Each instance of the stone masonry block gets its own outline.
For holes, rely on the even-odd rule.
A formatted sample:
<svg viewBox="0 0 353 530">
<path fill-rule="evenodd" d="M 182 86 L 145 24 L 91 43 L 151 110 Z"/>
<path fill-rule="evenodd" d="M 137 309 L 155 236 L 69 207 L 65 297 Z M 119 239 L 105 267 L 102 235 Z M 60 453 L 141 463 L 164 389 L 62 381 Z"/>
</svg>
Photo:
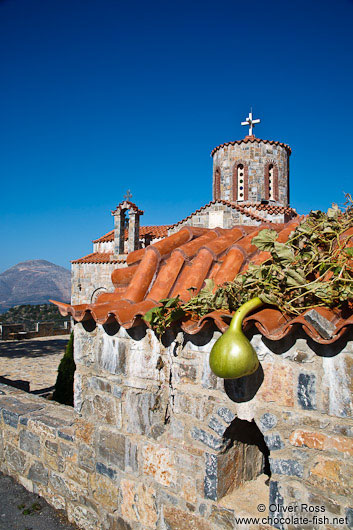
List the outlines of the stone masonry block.
<svg viewBox="0 0 353 530">
<path fill-rule="evenodd" d="M 30 432 L 30 431 L 23 430 L 20 432 L 19 439 L 19 445 L 21 450 L 31 453 L 32 455 L 39 456 L 40 452 L 40 441 L 39 437 L 35 434 Z"/>
<path fill-rule="evenodd" d="M 324 376 L 322 382 L 324 405 L 324 410 L 330 415 L 344 418 L 353 417 L 353 359 L 352 355 L 346 354 L 341 354 L 334 357 L 323 358 L 323 362 Z"/>
<path fill-rule="evenodd" d="M 302 477 L 304 472 L 303 465 L 296 460 L 288 459 L 276 459 L 270 458 L 270 462 L 271 470 L 273 474 L 278 474 L 291 476 Z"/>
<path fill-rule="evenodd" d="M 106 334 L 103 334 L 100 339 L 97 359 L 99 368 L 115 375 L 121 374 L 125 374 L 126 370 L 126 345 L 124 341 L 117 339 Z"/>
<path fill-rule="evenodd" d="M 253 479 L 261 473 L 262 461 L 262 456 L 256 446 L 249 446 L 236 441 L 234 444 L 225 451 L 219 454 L 215 454 L 205 453 L 205 460 L 204 494 L 206 498 L 213 500 L 219 500 L 228 493 L 234 489 L 242 485 L 247 481 Z"/>
<path fill-rule="evenodd" d="M 270 481 L 270 487 L 269 504 L 276 508 L 275 510 L 271 511 L 271 517 L 274 519 L 282 516 L 283 514 L 282 508 L 284 504 L 284 499 L 281 493 L 278 481 Z M 282 530 L 284 525 L 280 524 L 275 524 L 275 528 Z"/>
<path fill-rule="evenodd" d="M 213 430 L 220 436 L 224 436 L 223 435 L 227 427 L 214 416 L 212 416 L 209 421 L 208 426 Z"/>
<path fill-rule="evenodd" d="M 278 420 L 276 416 L 274 414 L 270 413 L 266 413 L 261 416 L 259 423 L 260 431 L 264 432 L 275 427 L 277 424 Z"/>
<path fill-rule="evenodd" d="M 163 530 L 169 529 L 178 530 L 211 530 L 211 526 L 206 520 L 194 515 L 184 511 L 179 508 L 168 506 L 163 506 L 163 519 L 164 523 Z"/>
<path fill-rule="evenodd" d="M 15 413 L 11 411 L 5 410 L 3 410 L 2 413 L 4 423 L 16 429 L 18 425 L 19 418 L 18 414 Z"/>
<path fill-rule="evenodd" d="M 303 409 L 307 410 L 311 410 L 316 409 L 316 377 L 314 374 L 304 373 L 300 373 L 298 379 L 297 396 L 299 404 Z"/>
<path fill-rule="evenodd" d="M 40 461 L 33 463 L 30 468 L 27 477 L 28 479 L 34 482 L 40 483 L 44 485 L 48 484 L 48 471 Z"/>
<path fill-rule="evenodd" d="M 211 434 L 197 427 L 194 427 L 191 432 L 191 436 L 196 440 L 215 450 L 220 450 L 224 447 L 224 443 L 222 439 L 218 438 Z"/>
<path fill-rule="evenodd" d="M 265 442 L 267 446 L 270 451 L 283 449 L 282 448 L 284 447 L 284 443 L 281 437 L 278 433 L 271 433 L 264 436 Z"/>
<path fill-rule="evenodd" d="M 128 357 L 127 358 L 127 371 L 129 376 L 142 378 L 149 380 L 158 380 L 158 362 L 160 355 L 160 346 L 153 341 L 151 341 L 151 345 L 146 345 L 144 340 L 143 343 L 135 342 L 131 344 Z"/>
<path fill-rule="evenodd" d="M 225 407 L 221 407 L 217 410 L 217 414 L 228 424 L 230 424 L 235 418 L 236 417 L 234 413 L 227 408 Z"/>
<path fill-rule="evenodd" d="M 312 309 L 306 313 L 304 317 L 307 322 L 311 324 L 314 328 L 320 335 L 323 339 L 330 339 L 334 334 L 336 329 L 334 324 L 318 313 L 315 309 Z"/>
<path fill-rule="evenodd" d="M 9 468 L 14 470 L 21 474 L 25 468 L 27 459 L 26 454 L 21 451 L 12 445 L 8 443 L 4 449 L 5 459 L 6 463 Z"/>
<path fill-rule="evenodd" d="M 234 530 L 235 526 L 234 519 L 234 511 L 229 509 L 213 505 L 211 509 L 210 521 L 217 526 L 215 527 L 224 530 Z"/>
<path fill-rule="evenodd" d="M 279 405 L 290 407 L 294 407 L 294 376 L 292 367 L 288 364 L 282 363 L 283 364 L 265 361 L 261 364 L 264 371 L 264 381 L 257 394 L 257 398 L 265 401 L 266 402 L 275 402 Z"/>
<path fill-rule="evenodd" d="M 126 432 L 134 434 L 146 434 L 150 432 L 152 425 L 161 421 L 162 413 L 159 407 L 156 395 L 149 392 L 141 392 L 133 390 L 127 390 L 123 415 L 126 422 Z"/>
<path fill-rule="evenodd" d="M 350 530 L 353 529 L 353 508 L 346 508 L 345 517 L 346 517 L 347 525 Z"/>
<path fill-rule="evenodd" d="M 124 479 L 121 483 L 120 491 L 122 499 L 121 504 L 121 513 L 123 517 L 133 521 L 139 522 L 144 527 L 155 528 L 158 517 L 158 510 L 156 500 L 156 492 L 152 486 L 141 482 L 135 482 L 130 480 Z"/>
<path fill-rule="evenodd" d="M 175 456 L 174 452 L 166 448 L 161 452 L 158 445 L 146 445 L 143 449 L 143 471 L 146 475 L 150 475 L 159 483 L 167 487 L 175 485 L 177 480 L 177 471 L 175 465 Z"/>
<path fill-rule="evenodd" d="M 96 394 L 92 402 L 93 406 L 93 413 L 96 419 L 100 422 L 106 423 L 112 425 L 119 425 L 121 420 L 116 406 L 115 400 L 109 396 L 103 396 Z"/>
<path fill-rule="evenodd" d="M 97 450 L 97 456 L 99 460 L 105 462 L 114 466 L 122 470 L 126 469 L 125 468 L 126 448 L 126 439 L 124 435 L 112 432 L 109 430 L 104 430 L 98 433 Z"/>
<path fill-rule="evenodd" d="M 100 462 L 96 462 L 96 469 L 97 473 L 101 474 L 106 476 L 112 480 L 114 480 L 117 474 L 117 473 L 114 469 L 110 468 L 104 464 Z"/>
</svg>

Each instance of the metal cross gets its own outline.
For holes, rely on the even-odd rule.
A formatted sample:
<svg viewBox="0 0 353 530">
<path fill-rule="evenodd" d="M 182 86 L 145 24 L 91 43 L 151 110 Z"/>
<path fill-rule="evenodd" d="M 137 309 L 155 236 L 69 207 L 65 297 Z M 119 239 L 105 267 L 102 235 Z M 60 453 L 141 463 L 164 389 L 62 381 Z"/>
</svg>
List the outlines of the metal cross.
<svg viewBox="0 0 353 530">
<path fill-rule="evenodd" d="M 250 113 L 249 111 L 249 115 L 244 122 L 241 122 L 241 125 L 248 125 L 249 127 L 249 136 L 252 136 L 253 134 L 253 126 L 258 123 L 260 123 L 260 119 L 253 119 L 252 114 L 252 109 Z"/>
<path fill-rule="evenodd" d="M 130 190 L 128 189 L 126 193 L 126 195 L 124 195 L 124 199 L 128 201 L 132 198 L 132 195 Z"/>
</svg>

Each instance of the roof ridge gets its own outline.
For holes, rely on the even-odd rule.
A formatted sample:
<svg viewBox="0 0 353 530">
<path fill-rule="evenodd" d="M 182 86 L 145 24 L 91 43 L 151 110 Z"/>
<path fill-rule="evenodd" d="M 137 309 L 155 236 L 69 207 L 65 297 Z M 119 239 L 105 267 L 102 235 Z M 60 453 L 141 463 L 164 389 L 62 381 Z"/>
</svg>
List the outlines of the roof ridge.
<svg viewBox="0 0 353 530">
<path fill-rule="evenodd" d="M 91 241 L 94 243 L 96 243 L 102 241 L 100 240 L 106 237 L 112 233 L 114 233 L 114 229 L 111 230 L 102 236 L 94 240 Z"/>
<path fill-rule="evenodd" d="M 216 147 L 211 151 L 211 156 L 213 156 L 217 150 L 221 149 L 223 147 L 230 145 L 239 145 L 242 143 L 258 143 L 262 142 L 266 144 L 274 145 L 278 145 L 286 149 L 289 155 L 291 154 L 291 149 L 289 145 L 278 141 L 270 140 L 265 140 L 257 138 L 254 136 L 246 136 L 244 139 L 240 140 L 236 140 L 223 143 Z"/>
<path fill-rule="evenodd" d="M 196 214 L 215 203 L 220 203 L 228 206 L 239 211 L 239 205 L 233 202 L 225 200 L 226 199 L 214 199 L 212 200 L 196 210 L 187 216 L 183 219 L 177 222 L 172 225 L 170 225 L 170 228 L 173 228 L 186 221 Z M 251 214 L 246 212 L 242 212 L 246 215 L 251 216 Z M 263 219 L 261 218 L 261 220 L 265 220 Z"/>
<path fill-rule="evenodd" d="M 93 263 L 91 264 L 98 263 L 126 263 L 126 259 L 110 259 L 114 252 L 93 252 L 89 254 L 87 254 L 87 255 L 77 259 L 71 261 L 72 264 L 85 263 Z"/>
<path fill-rule="evenodd" d="M 155 230 L 162 229 L 167 229 L 173 225 L 167 224 L 164 225 L 146 225 L 140 226 L 140 231 L 144 232 L 144 229 L 157 229 Z M 114 229 L 113 229 L 108 232 L 99 238 L 92 240 L 93 243 L 97 243 L 101 242 L 110 241 L 114 239 L 114 237 L 111 238 L 113 239 L 104 239 L 108 236 L 114 236 Z M 125 228 L 125 239 L 127 236 L 127 232 Z M 141 234 L 144 235 L 146 234 Z"/>
<path fill-rule="evenodd" d="M 289 205 L 285 206 L 283 205 L 275 204 L 267 203 L 269 204 L 264 204 L 260 202 L 248 202 L 243 204 L 245 208 L 253 207 L 260 210 L 266 210 L 275 209 L 283 211 L 284 214 L 287 211 L 293 212 L 293 213 L 297 214 L 297 210 Z"/>
</svg>

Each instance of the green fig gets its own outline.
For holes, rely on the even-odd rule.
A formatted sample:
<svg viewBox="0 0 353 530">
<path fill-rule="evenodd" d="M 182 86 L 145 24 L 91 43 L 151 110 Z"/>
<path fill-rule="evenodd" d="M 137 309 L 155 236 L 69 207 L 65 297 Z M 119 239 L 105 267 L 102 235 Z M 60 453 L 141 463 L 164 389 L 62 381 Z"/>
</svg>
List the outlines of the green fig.
<svg viewBox="0 0 353 530">
<path fill-rule="evenodd" d="M 253 373 L 257 370 L 259 363 L 256 353 L 254 349 L 242 331 L 242 322 L 246 315 L 263 304 L 260 298 L 256 297 L 243 304 L 236 312 L 233 317 L 229 327 L 219 339 L 215 343 L 211 351 L 209 361 L 210 367 L 213 373 L 219 377 L 226 379 L 236 379 Z"/>
</svg>

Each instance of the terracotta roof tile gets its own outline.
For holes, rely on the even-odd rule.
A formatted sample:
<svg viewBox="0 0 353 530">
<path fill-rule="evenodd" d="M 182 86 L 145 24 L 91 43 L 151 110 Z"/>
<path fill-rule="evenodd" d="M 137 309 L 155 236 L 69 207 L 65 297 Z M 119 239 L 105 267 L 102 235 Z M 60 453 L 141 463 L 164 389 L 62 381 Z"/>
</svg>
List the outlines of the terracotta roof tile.
<svg viewBox="0 0 353 530">
<path fill-rule="evenodd" d="M 167 236 L 170 225 L 152 225 L 150 226 L 140 226 L 140 230 L 139 233 L 141 238 L 149 234 L 153 239 L 162 238 Z M 114 230 L 112 230 L 107 233 L 99 238 L 93 241 L 93 243 L 105 242 L 114 241 Z M 125 240 L 129 239 L 128 238 L 128 232 L 129 231 L 125 230 Z"/>
<path fill-rule="evenodd" d="M 246 136 L 244 139 L 240 140 L 232 141 L 224 143 L 214 148 L 211 152 L 211 156 L 212 156 L 220 149 L 226 146 L 231 145 L 235 145 L 235 144 L 239 145 L 242 143 L 263 143 L 273 145 L 278 145 L 286 149 L 289 155 L 291 154 L 291 148 L 286 144 L 276 141 L 264 140 L 257 138 L 254 136 Z"/>
<path fill-rule="evenodd" d="M 103 324 L 114 319 L 123 327 L 128 328 L 141 324 L 141 317 L 164 298 L 179 295 L 182 300 L 188 300 L 190 296 L 189 288 L 194 286 L 196 294 L 202 287 L 206 278 L 213 278 L 216 284 L 220 285 L 227 281 L 233 280 L 236 274 L 245 272 L 250 262 L 261 263 L 269 257 L 268 253 L 259 251 L 252 243 L 252 239 L 259 231 L 270 226 L 278 232 L 278 241 L 285 242 L 302 218 L 298 218 L 285 224 L 264 224 L 258 227 L 252 226 L 237 226 L 231 229 L 202 229 L 186 227 L 155 244 L 129 254 L 127 258 L 128 267 L 115 270 L 112 275 L 115 292 L 101 294 L 93 304 L 84 304 L 73 306 L 59 302 L 54 302 L 59 308 L 62 315 L 72 315 L 76 321 L 91 320 Z M 306 317 L 306 312 L 294 318 L 282 314 L 279 310 L 267 307 L 257 311 L 245 319 L 245 326 L 253 325 L 266 337 L 272 340 L 282 339 L 295 327 L 300 326 L 307 335 L 316 342 L 327 344 L 334 342 L 342 336 L 349 326 L 353 326 L 353 314 L 343 315 L 337 311 L 320 307 L 316 310 L 332 323 L 335 331 L 331 338 L 323 338 Z M 197 333 L 211 322 L 222 331 L 226 329 L 231 316 L 227 311 L 214 311 L 200 319 L 182 320 L 181 327 L 184 331 L 192 334 Z M 91 255 L 83 259 L 93 259 Z"/>
<path fill-rule="evenodd" d="M 119 210 L 124 210 L 128 209 L 140 214 L 141 215 L 143 215 L 144 212 L 138 208 L 136 204 L 128 200 L 123 200 L 116 208 L 116 209 L 111 212 L 113 215 Z"/>
<path fill-rule="evenodd" d="M 268 204 L 264 205 L 260 203 L 247 203 L 241 204 L 221 199 L 217 199 L 211 201 L 193 212 L 183 219 L 174 224 L 169 226 L 169 228 L 174 228 L 183 223 L 184 223 L 194 216 L 200 213 L 207 208 L 215 204 L 222 204 L 240 212 L 253 220 L 264 222 L 272 222 L 264 218 L 260 212 L 264 211 L 271 214 L 287 214 L 291 216 L 291 218 L 297 216 L 297 212 L 293 208 L 273 205 Z M 258 210 L 255 212 L 251 210 L 251 208 Z"/>
<path fill-rule="evenodd" d="M 79 259 L 71 261 L 71 263 L 75 264 L 80 263 L 101 263 L 99 264 L 108 263 L 126 263 L 126 259 L 120 260 L 111 260 L 110 258 L 112 254 L 113 253 L 103 253 L 96 252 L 89 254 Z"/>
<path fill-rule="evenodd" d="M 282 206 L 274 204 L 268 203 L 269 204 L 260 203 L 252 202 L 254 203 L 248 202 L 244 204 L 244 208 L 253 208 L 257 210 L 258 211 L 263 211 L 267 212 L 271 214 L 285 214 L 290 215 L 294 217 L 298 215 L 295 209 L 290 207 L 291 206 Z"/>
</svg>

